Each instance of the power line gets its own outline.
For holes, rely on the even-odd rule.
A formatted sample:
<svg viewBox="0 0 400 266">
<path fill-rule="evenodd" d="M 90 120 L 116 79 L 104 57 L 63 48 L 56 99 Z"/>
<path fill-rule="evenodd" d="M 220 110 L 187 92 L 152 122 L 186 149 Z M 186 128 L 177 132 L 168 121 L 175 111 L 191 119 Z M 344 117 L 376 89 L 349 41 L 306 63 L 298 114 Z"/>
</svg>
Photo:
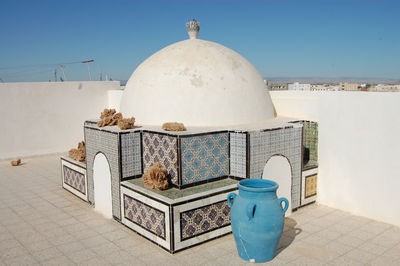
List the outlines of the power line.
<svg viewBox="0 0 400 266">
<path fill-rule="evenodd" d="M 4 67 L 0 67 L 0 70 L 12 69 L 21 68 L 40 67 L 51 67 L 56 66 L 62 64 L 60 65 L 75 64 L 81 63 L 84 61 L 76 61 L 74 62 L 59 63 L 49 64 L 40 64 L 24 65 L 16 66 Z"/>
</svg>

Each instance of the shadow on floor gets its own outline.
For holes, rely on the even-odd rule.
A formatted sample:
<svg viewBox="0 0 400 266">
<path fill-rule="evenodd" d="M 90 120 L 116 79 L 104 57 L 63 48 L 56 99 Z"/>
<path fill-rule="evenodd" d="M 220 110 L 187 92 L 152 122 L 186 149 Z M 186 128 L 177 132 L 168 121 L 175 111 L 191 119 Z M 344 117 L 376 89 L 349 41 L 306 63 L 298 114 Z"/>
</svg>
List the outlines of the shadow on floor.
<svg viewBox="0 0 400 266">
<path fill-rule="evenodd" d="M 298 228 L 296 228 L 297 222 L 292 218 L 286 217 L 285 220 L 284 231 L 279 242 L 277 251 L 276 252 L 276 256 L 291 244 L 298 235 L 302 233 L 302 229 Z"/>
</svg>

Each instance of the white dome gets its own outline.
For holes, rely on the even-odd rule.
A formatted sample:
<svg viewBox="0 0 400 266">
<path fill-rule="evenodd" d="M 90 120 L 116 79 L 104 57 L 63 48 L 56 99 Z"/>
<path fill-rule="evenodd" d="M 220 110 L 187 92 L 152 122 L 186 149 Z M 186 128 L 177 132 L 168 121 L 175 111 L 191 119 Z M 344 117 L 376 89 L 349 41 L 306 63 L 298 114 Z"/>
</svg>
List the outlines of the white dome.
<svg viewBox="0 0 400 266">
<path fill-rule="evenodd" d="M 145 125 L 160 125 L 166 122 L 181 122 L 188 126 L 227 126 L 254 123 L 274 118 L 273 104 L 263 79 L 253 65 L 240 55 L 229 48 L 213 42 L 196 39 L 190 39 L 167 46 L 147 59 L 134 71 L 127 84 L 121 102 L 121 111 L 125 117 L 134 116 L 138 124 Z"/>
</svg>

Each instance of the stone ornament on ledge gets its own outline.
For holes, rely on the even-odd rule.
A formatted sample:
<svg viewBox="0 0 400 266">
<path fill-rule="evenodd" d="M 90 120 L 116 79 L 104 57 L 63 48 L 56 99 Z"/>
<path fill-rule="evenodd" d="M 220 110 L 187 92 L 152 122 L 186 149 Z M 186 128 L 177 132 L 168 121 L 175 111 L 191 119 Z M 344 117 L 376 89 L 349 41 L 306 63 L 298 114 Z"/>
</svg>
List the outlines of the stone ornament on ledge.
<svg viewBox="0 0 400 266">
<path fill-rule="evenodd" d="M 84 162 L 86 158 L 86 153 L 85 142 L 83 141 L 78 143 L 78 148 L 76 149 L 74 148 L 69 150 L 69 157 L 77 161 Z"/>
<path fill-rule="evenodd" d="M 200 27 L 200 23 L 193 19 L 193 20 L 186 23 L 187 31 L 189 35 L 190 39 L 197 39 L 199 33 Z"/>
<path fill-rule="evenodd" d="M 167 122 L 162 125 L 162 128 L 167 131 L 185 131 L 185 128 L 183 123 L 173 122 Z"/>
<path fill-rule="evenodd" d="M 11 161 L 11 165 L 14 166 L 19 166 L 21 164 L 21 160 L 19 157 L 19 159 Z"/>
<path fill-rule="evenodd" d="M 109 126 L 113 126 L 118 125 L 118 127 L 122 130 L 130 129 L 134 128 L 135 118 L 133 117 L 124 119 L 122 114 L 119 111 L 117 114 L 115 109 L 104 109 L 100 116 L 100 120 L 96 124 L 100 127 Z"/>
<path fill-rule="evenodd" d="M 161 164 L 157 162 L 153 165 L 144 173 L 143 178 L 143 182 L 145 186 L 146 187 L 152 189 L 163 190 L 167 189 L 169 185 L 167 175 L 167 169 L 161 166 Z"/>
</svg>

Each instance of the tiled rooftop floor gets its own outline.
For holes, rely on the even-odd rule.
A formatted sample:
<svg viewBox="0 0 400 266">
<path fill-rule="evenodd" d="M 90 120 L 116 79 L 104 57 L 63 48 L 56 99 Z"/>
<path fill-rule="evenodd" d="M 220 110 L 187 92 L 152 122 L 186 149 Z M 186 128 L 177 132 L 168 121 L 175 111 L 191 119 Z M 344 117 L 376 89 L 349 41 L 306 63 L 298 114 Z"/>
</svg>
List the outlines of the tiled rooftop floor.
<svg viewBox="0 0 400 266">
<path fill-rule="evenodd" d="M 120 264 L 133 265 L 230 265 L 247 264 L 237 256 L 232 234 L 171 255 L 117 222 L 105 219 L 95 212 L 93 208 L 67 191 L 61 188 L 60 165 L 59 156 L 53 155 L 23 159 L 24 164 L 18 167 L 11 167 L 8 161 L 0 161 L 0 265 L 33 265 L 37 264 L 50 265 L 116 265 Z M 285 230 L 276 258 L 267 264 L 272 265 L 282 264 L 287 265 L 400 265 L 400 228 L 371 220 L 351 215 L 345 212 L 319 205 L 310 205 L 294 213 L 286 219 Z"/>
</svg>

